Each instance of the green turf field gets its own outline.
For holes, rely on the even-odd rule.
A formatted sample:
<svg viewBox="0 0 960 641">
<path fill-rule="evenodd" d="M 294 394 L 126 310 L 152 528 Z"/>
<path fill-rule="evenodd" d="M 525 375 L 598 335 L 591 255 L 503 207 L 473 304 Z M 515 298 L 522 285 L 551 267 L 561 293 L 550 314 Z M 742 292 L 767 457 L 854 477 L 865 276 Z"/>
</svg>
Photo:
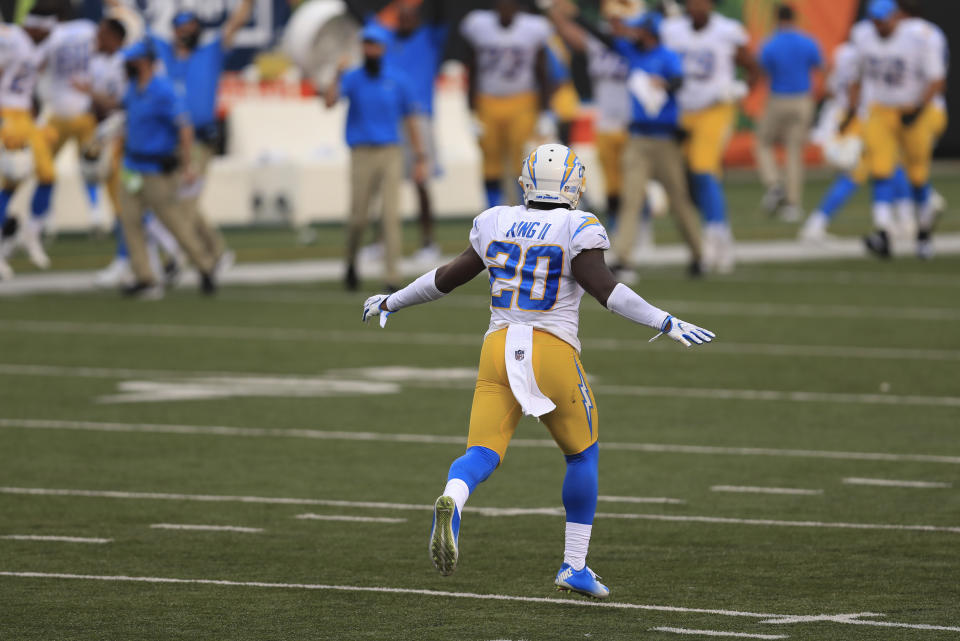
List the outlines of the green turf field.
<svg viewBox="0 0 960 641">
<path fill-rule="evenodd" d="M 638 288 L 647 298 L 719 333 L 719 342 L 699 351 L 647 340 L 651 334 L 585 300 L 580 334 L 601 417 L 601 495 L 624 498 L 600 502 L 589 562 L 612 589 L 610 608 L 552 591 L 552 579 L 561 562 L 563 518 L 558 511 L 564 462 L 540 424 L 525 418 L 501 469 L 472 496 L 463 520 L 460 569 L 450 578 L 439 577 L 427 557 L 430 509 L 464 440 L 479 344 L 488 319 L 482 279 L 443 301 L 395 315 L 386 330 L 358 323 L 363 295 L 346 295 L 333 285 L 225 289 L 215 301 L 185 290 L 155 304 L 124 301 L 111 294 L 1 299 L 0 311 L 0 573 L 0 639 L 537 639 L 683 639 L 670 628 L 813 640 L 960 639 L 960 331 L 960 259 L 946 258 L 930 263 L 861 261 L 743 268 L 730 278 L 690 283 L 676 269 L 646 272 Z M 103 543 L 10 539 L 11 535 L 110 539 Z M 164 530 L 163 524 L 250 528 L 256 531 Z M 877 480 L 927 483 L 919 488 L 876 485 Z M 743 487 L 800 491 L 792 493 L 743 492 Z"/>
</svg>

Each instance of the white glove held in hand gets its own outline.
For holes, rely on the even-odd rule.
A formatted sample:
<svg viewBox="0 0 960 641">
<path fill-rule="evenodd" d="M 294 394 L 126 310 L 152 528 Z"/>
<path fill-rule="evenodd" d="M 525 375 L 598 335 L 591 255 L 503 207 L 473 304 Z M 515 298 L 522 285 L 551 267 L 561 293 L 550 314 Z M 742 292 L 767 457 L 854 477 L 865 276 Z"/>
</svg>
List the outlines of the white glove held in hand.
<svg viewBox="0 0 960 641">
<path fill-rule="evenodd" d="M 380 324 L 381 328 L 385 327 L 388 316 L 393 312 L 383 311 L 380 306 L 389 296 L 380 294 L 372 296 L 366 300 L 363 307 L 362 322 L 367 323 L 372 316 L 380 316 Z"/>
<path fill-rule="evenodd" d="M 716 335 L 712 332 L 676 318 L 669 315 L 660 328 L 660 333 L 651 339 L 651 343 L 661 336 L 665 334 L 674 340 L 682 344 L 686 347 L 690 347 L 694 344 L 699 345 L 712 342 Z"/>
</svg>

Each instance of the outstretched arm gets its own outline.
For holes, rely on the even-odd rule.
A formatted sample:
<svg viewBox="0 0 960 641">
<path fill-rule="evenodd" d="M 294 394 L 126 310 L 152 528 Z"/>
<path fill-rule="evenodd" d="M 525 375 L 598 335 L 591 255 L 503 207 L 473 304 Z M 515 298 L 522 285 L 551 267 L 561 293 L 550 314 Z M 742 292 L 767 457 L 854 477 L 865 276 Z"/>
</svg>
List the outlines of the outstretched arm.
<svg viewBox="0 0 960 641">
<path fill-rule="evenodd" d="M 364 323 L 372 316 L 381 315 L 381 328 L 385 325 L 387 315 L 409 306 L 430 302 L 438 299 L 471 280 L 485 269 L 484 263 L 472 247 L 468 247 L 464 252 L 450 262 L 425 274 L 406 287 L 390 295 L 377 295 L 369 298 L 364 304 L 362 319 Z"/>
<path fill-rule="evenodd" d="M 253 0 L 241 0 L 241 2 L 230 16 L 223 28 L 222 40 L 224 49 L 232 49 L 237 34 L 249 20 L 253 12 Z"/>
<path fill-rule="evenodd" d="M 688 347 L 711 342 L 715 336 L 712 332 L 675 318 L 668 313 L 650 304 L 624 284 L 617 282 L 614 276 L 605 263 L 603 249 L 590 249 L 582 252 L 572 260 L 572 270 L 575 278 L 585 291 L 595 298 L 609 310 L 634 322 L 648 326 L 661 332 L 653 340 L 664 334 Z"/>
</svg>

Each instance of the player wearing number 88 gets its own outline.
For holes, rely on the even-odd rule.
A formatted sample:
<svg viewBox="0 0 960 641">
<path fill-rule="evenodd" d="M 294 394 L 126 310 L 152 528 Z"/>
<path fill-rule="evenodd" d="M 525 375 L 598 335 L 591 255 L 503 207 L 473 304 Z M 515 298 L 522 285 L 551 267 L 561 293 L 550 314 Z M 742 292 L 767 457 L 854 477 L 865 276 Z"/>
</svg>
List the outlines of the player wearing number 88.
<svg viewBox="0 0 960 641">
<path fill-rule="evenodd" d="M 523 162 L 523 207 L 496 206 L 480 214 L 473 222 L 467 249 L 453 261 L 428 273 L 395 294 L 374 296 L 365 301 L 362 320 L 379 315 L 382 328 L 389 314 L 412 305 L 434 301 L 483 272 L 489 271 L 491 298 L 491 323 L 483 344 L 465 454 L 452 463 L 444 491 L 436 501 L 429 550 L 433 563 L 443 576 L 453 573 L 458 562 L 461 515 L 468 495 L 500 465 L 522 414 L 540 418 L 566 457 L 567 470 L 562 493 L 566 522 L 564 561 L 556 577 L 556 588 L 605 599 L 610 592 L 585 564 L 597 501 L 599 421 L 594 397 L 579 357 L 578 323 L 580 302 L 585 290 L 613 312 L 666 334 L 686 346 L 708 343 L 715 337 L 713 333 L 677 319 L 645 301 L 628 287 L 616 281 L 603 259 L 610 245 L 605 229 L 594 215 L 577 209 L 585 184 L 585 168 L 573 151 L 561 145 L 542 145 Z"/>
</svg>

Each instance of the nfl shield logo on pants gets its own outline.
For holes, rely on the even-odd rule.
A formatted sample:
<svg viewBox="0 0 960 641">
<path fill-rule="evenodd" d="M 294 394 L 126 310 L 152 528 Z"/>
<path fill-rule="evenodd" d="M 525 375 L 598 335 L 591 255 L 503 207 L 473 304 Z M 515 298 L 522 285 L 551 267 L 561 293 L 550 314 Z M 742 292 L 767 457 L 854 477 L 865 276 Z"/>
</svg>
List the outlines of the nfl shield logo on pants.
<svg viewBox="0 0 960 641">
<path fill-rule="evenodd" d="M 515 351 L 515 358 L 518 362 L 523 360 L 525 356 L 525 351 L 522 349 L 520 349 Z"/>
</svg>

